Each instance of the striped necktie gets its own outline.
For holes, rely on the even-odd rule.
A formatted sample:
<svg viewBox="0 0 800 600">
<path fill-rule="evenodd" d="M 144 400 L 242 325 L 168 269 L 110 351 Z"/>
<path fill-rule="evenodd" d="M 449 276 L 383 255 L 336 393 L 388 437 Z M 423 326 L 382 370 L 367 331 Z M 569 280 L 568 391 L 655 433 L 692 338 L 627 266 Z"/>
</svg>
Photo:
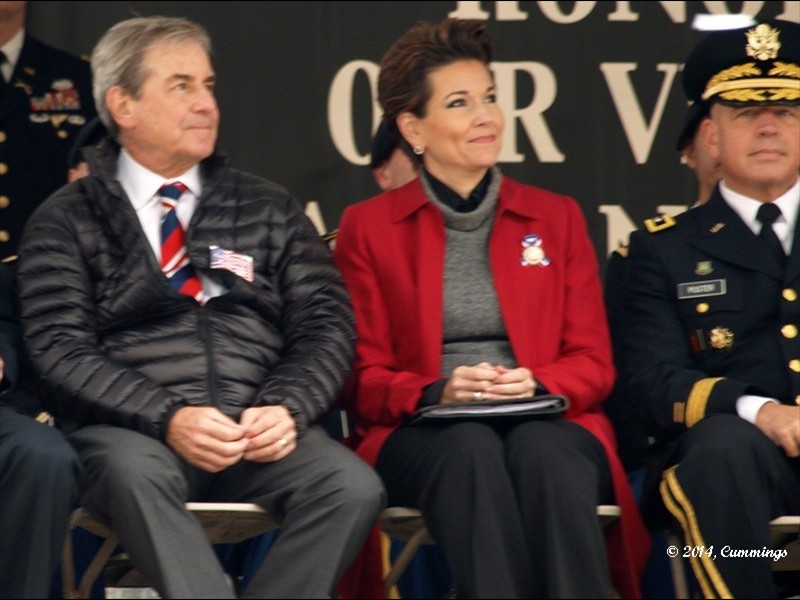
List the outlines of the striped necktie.
<svg viewBox="0 0 800 600">
<path fill-rule="evenodd" d="M 203 303 L 204 298 L 201 284 L 194 268 L 189 261 L 185 244 L 185 232 L 176 214 L 176 210 L 180 197 L 187 191 L 187 187 L 179 182 L 162 185 L 157 194 L 161 200 L 162 208 L 161 241 L 161 266 L 162 270 L 169 280 L 172 288 L 179 293 L 191 296 L 198 302 Z"/>
</svg>

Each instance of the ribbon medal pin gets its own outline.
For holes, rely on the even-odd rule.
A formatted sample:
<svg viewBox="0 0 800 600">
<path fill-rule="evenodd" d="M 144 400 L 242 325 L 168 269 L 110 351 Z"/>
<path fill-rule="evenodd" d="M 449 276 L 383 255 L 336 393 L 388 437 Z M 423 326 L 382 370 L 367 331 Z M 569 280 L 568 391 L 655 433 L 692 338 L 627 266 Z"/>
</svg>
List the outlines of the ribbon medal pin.
<svg viewBox="0 0 800 600">
<path fill-rule="evenodd" d="M 529 234 L 524 236 L 521 243 L 522 247 L 521 262 L 521 266 L 534 266 L 538 265 L 544 267 L 550 265 L 550 260 L 546 255 L 542 245 L 542 240 L 537 234 Z"/>
</svg>

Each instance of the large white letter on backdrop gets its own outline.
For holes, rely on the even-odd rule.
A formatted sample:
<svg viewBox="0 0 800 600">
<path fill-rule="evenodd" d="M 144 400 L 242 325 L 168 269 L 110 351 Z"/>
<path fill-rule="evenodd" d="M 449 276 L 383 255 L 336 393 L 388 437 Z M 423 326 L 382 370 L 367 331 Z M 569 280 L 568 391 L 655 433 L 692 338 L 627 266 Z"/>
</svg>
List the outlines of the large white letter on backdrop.
<svg viewBox="0 0 800 600">
<path fill-rule="evenodd" d="M 557 94 L 557 87 L 555 75 L 547 65 L 535 62 L 521 61 L 523 62 L 493 62 L 491 66 L 498 91 L 498 102 L 507 120 L 504 132 L 503 144 L 499 158 L 500 162 L 513 163 L 524 162 L 525 156 L 518 151 L 516 132 L 513 122 L 516 118 L 521 122 L 539 161 L 543 163 L 557 163 L 564 162 L 565 156 L 557 147 L 545 120 L 543 114 L 553 103 Z M 530 76 L 533 82 L 533 98 L 526 107 L 516 107 L 516 76 L 519 71 Z"/>
<path fill-rule="evenodd" d="M 366 147 L 366 153 L 360 153 L 356 145 L 353 122 L 353 92 L 355 78 L 359 72 L 363 72 L 369 79 L 371 93 L 373 100 L 373 118 L 372 131 L 376 131 L 381 115 L 381 111 L 374 92 L 377 88 L 377 80 L 380 67 L 376 64 L 365 60 L 354 60 L 341 67 L 334 77 L 329 90 L 327 112 L 329 132 L 334 145 L 341 155 L 352 164 L 365 166 L 369 164 L 370 156 L 370 148 Z"/>
<path fill-rule="evenodd" d="M 655 106 L 648 123 L 628 74 L 637 68 L 637 63 L 601 63 L 600 68 L 605 78 L 618 115 L 637 164 L 642 164 L 646 163 L 660 122 L 662 118 L 667 99 L 680 65 L 673 63 L 661 63 L 657 65 L 657 69 L 665 74 Z"/>
</svg>

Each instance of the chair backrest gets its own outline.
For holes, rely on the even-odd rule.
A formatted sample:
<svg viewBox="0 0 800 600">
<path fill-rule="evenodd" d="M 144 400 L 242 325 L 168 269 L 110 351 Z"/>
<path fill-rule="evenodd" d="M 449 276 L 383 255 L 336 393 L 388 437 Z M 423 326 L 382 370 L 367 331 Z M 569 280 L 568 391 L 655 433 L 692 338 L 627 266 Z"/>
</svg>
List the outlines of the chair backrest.
<svg viewBox="0 0 800 600">
<path fill-rule="evenodd" d="M 93 584 L 102 573 L 112 557 L 118 553 L 119 538 L 104 522 L 90 514 L 86 509 L 81 507 L 74 511 L 70 519 L 69 531 L 62 554 L 62 580 L 65 598 L 89 598 Z M 198 518 L 205 531 L 210 543 L 235 543 L 260 535 L 279 526 L 279 522 L 266 511 L 257 505 L 249 503 L 200 503 L 192 502 L 185 505 Z M 80 526 L 105 540 L 84 572 L 76 587 L 72 530 Z"/>
<path fill-rule="evenodd" d="M 776 550 L 784 550 L 786 553 L 783 557 L 773 563 L 773 571 L 787 571 L 800 572 L 800 515 L 792 515 L 776 518 L 770 524 L 770 531 L 771 547 Z"/>
</svg>

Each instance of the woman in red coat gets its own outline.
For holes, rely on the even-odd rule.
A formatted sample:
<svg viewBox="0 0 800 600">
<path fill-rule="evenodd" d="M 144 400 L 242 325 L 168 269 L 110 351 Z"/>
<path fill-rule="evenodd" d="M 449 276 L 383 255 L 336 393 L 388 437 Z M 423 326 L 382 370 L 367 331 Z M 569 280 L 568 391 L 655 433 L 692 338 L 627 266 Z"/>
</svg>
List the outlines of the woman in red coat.
<svg viewBox="0 0 800 600">
<path fill-rule="evenodd" d="M 615 450 L 612 428 L 600 408 L 615 378 L 596 258 L 581 211 L 573 199 L 509 180 L 496 166 L 504 127 L 490 68 L 492 42 L 482 21 L 448 19 L 439 25 L 418 24 L 394 43 L 382 60 L 378 89 L 385 121 L 396 126 L 422 162 L 418 180 L 347 208 L 342 218 L 335 254 L 352 296 L 358 331 L 356 364 L 347 406 L 357 425 L 358 453 L 377 468 L 387 487 L 390 504 L 419 507 L 450 568 L 459 598 L 606 598 L 614 585 L 622 595 L 634 597 L 650 545 Z M 571 402 L 564 418 L 495 424 L 476 421 L 444 425 L 405 425 L 405 420 L 421 406 L 547 394 L 565 395 Z M 622 506 L 622 520 L 609 535 L 608 553 L 595 506 L 610 503 Z"/>
</svg>

